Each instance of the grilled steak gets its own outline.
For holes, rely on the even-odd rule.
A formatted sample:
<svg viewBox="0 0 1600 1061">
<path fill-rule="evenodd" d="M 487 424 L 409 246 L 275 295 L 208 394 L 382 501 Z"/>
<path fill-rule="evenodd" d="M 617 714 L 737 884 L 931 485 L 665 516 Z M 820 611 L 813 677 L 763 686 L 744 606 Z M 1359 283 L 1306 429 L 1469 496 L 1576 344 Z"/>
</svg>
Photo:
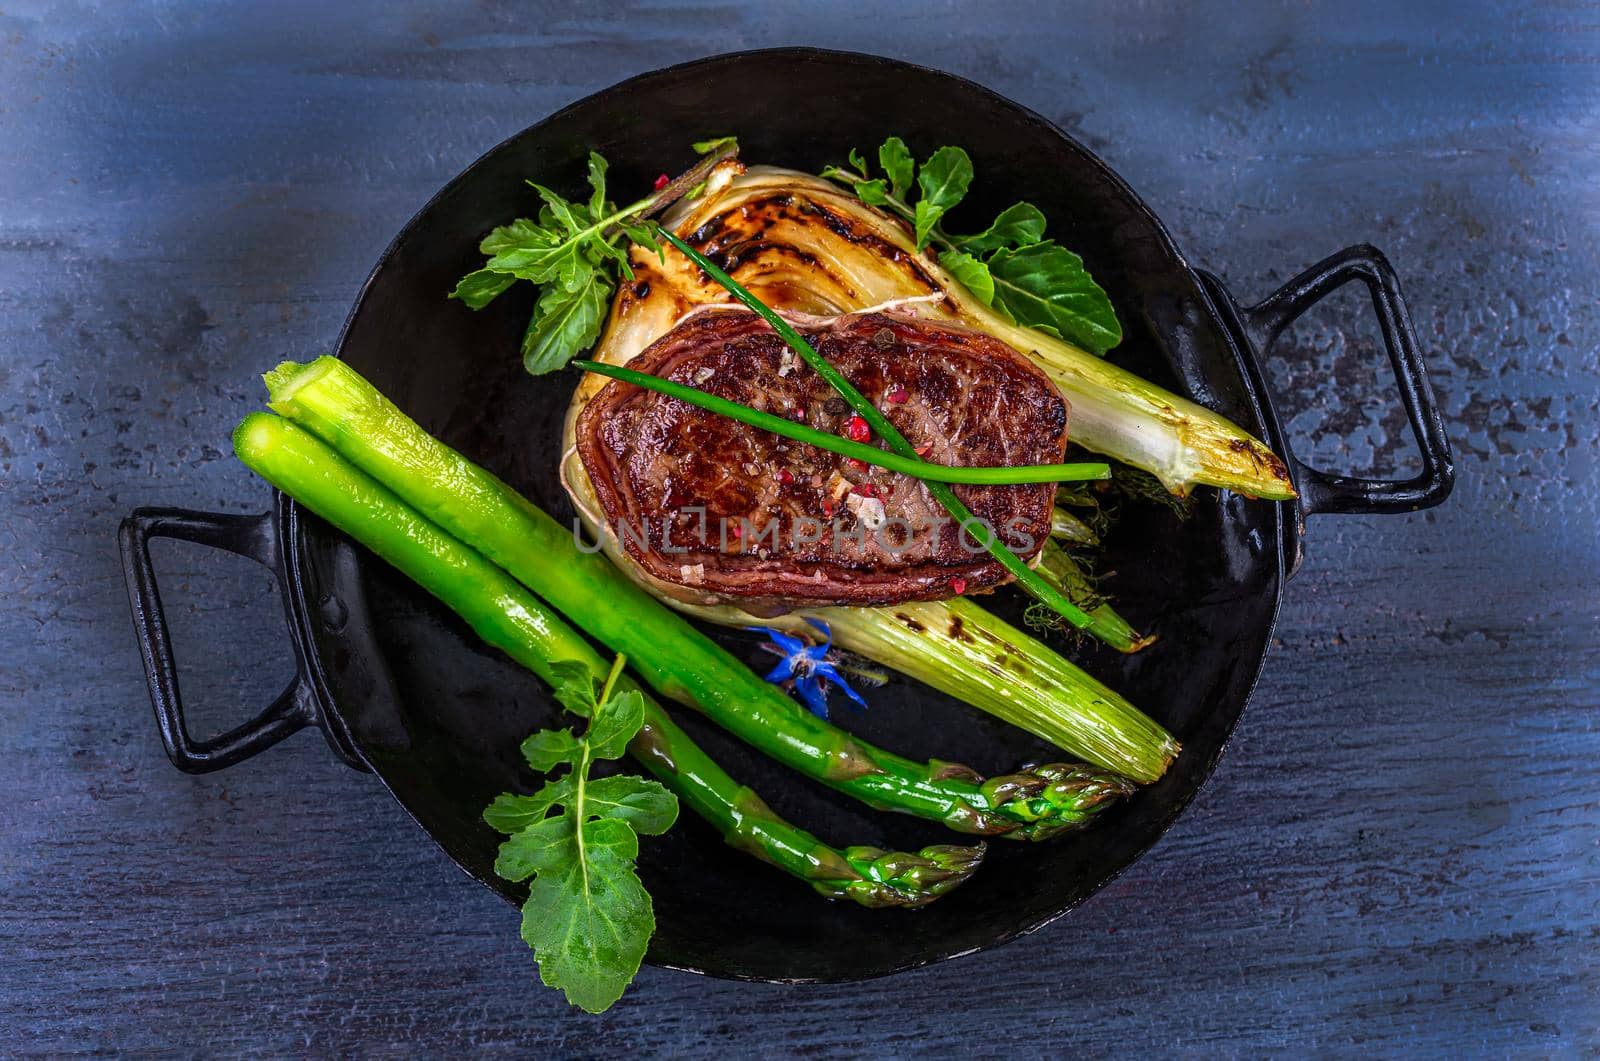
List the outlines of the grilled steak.
<svg viewBox="0 0 1600 1061">
<path fill-rule="evenodd" d="M 692 591 L 682 595 L 699 603 L 758 600 L 769 605 L 880 604 L 942 597 L 995 585 L 1008 577 L 971 535 L 960 531 L 919 481 L 782 438 L 634 386 L 612 381 L 591 400 L 577 421 L 577 449 L 609 524 L 625 551 L 651 575 Z M 1066 441 L 1067 405 L 1041 371 L 999 341 L 977 333 L 886 313 L 867 313 L 800 328 L 816 349 L 878 407 L 929 461 L 955 465 L 1021 465 L 1060 461 Z M 845 436 L 866 439 L 866 424 L 759 318 L 742 310 L 713 310 L 691 316 L 630 361 L 629 366 Z M 963 502 L 1024 558 L 1038 552 L 1048 534 L 1054 487 L 1045 485 L 955 487 Z"/>
</svg>

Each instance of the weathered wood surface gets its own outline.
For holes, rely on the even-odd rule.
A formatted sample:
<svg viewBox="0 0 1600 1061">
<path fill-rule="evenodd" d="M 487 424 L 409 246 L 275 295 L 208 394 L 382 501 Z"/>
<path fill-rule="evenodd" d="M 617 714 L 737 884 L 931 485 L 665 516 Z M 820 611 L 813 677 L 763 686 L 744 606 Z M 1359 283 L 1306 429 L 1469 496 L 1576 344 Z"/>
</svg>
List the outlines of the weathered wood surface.
<svg viewBox="0 0 1600 1061">
<path fill-rule="evenodd" d="M 980 1054 L 1402 1050 L 1435 1054 L 1586 1053 L 1600 1047 L 1600 886 L 1596 508 L 1600 15 L 1591 5 L 1080 5 L 1047 13 L 994 4 L 390 4 L 151 5 L 89 3 L 0 8 L 0 715 L 0 1048 L 408 1054 L 499 1047 L 546 1055 L 974 1052 Z M 256 400 L 263 365 L 327 348 L 375 255 L 434 189 L 487 147 L 566 102 L 633 72 L 703 54 L 778 43 L 811 43 L 889 53 L 966 74 L 1041 110 L 1103 153 L 1173 226 L 1183 249 L 1249 299 L 1344 243 L 1377 242 L 1402 273 L 1459 455 L 1460 484 L 1447 508 L 1408 518 L 1318 519 L 1257 699 L 1213 783 L 1159 848 L 1072 918 L 1002 950 L 877 982 L 825 989 L 738 985 L 651 970 L 612 1014 L 584 1018 L 538 988 L 512 912 L 454 870 L 371 780 L 340 767 L 312 734 L 221 776 L 184 777 L 161 756 L 131 638 L 113 536 L 117 518 L 138 504 L 259 511 L 267 492 L 226 455 L 228 429 Z M 1329 469 L 1395 471 L 1410 450 L 1366 315 L 1352 297 L 1299 327 L 1274 368 L 1305 449 Z M 268 577 L 243 562 L 173 547 L 161 553 L 190 697 L 216 725 L 260 704 L 288 673 Z"/>
</svg>

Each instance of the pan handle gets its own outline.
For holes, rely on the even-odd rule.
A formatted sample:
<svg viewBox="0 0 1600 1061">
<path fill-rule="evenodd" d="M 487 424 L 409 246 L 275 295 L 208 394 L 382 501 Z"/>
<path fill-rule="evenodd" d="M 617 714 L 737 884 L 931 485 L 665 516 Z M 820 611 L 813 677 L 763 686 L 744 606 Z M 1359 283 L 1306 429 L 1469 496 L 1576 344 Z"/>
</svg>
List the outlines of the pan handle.
<svg viewBox="0 0 1600 1061">
<path fill-rule="evenodd" d="M 1317 302 L 1346 283 L 1360 280 L 1368 289 L 1403 402 L 1421 455 L 1422 471 L 1407 480 L 1386 480 L 1329 474 L 1306 465 L 1288 453 L 1304 512 L 1374 514 L 1408 512 L 1437 505 L 1448 497 L 1454 485 L 1453 458 L 1397 277 L 1383 253 L 1364 243 L 1341 250 L 1298 275 L 1260 303 L 1243 312 L 1245 326 L 1256 349 L 1265 353 L 1281 332 Z"/>
<path fill-rule="evenodd" d="M 167 755 L 180 770 L 198 774 L 226 768 L 256 755 L 309 724 L 321 722 L 317 699 L 297 643 L 297 675 L 276 699 L 255 718 L 219 736 L 197 741 L 187 729 L 171 642 L 148 546 L 151 538 L 166 537 L 222 549 L 251 559 L 273 571 L 282 592 L 284 581 L 275 517 L 271 512 L 250 516 L 201 512 L 175 508 L 140 508 L 121 522 L 119 541 L 134 623 L 153 707 Z"/>
</svg>

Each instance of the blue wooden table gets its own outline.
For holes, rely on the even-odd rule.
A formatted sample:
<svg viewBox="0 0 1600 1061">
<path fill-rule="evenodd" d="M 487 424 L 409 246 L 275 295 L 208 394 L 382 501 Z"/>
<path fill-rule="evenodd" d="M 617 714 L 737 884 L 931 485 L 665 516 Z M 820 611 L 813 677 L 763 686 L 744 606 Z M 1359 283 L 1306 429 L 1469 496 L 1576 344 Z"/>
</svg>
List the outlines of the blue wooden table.
<svg viewBox="0 0 1600 1061">
<path fill-rule="evenodd" d="M 992 4 L 431 4 L 0 4 L 0 644 L 0 1050 L 122 1048 L 187 1052 L 454 1054 L 467 1047 L 567 1055 L 645 1053 L 996 1054 L 1418 1050 L 1434 1054 L 1583 1053 L 1600 1047 L 1600 650 L 1597 646 L 1600 340 L 1600 11 L 1579 4 L 1075 5 L 1046 12 Z M 804 42 L 892 54 L 968 75 L 1041 111 L 1105 155 L 1168 221 L 1187 254 L 1253 298 L 1338 246 L 1369 239 L 1387 250 L 1404 280 L 1459 459 L 1460 483 L 1447 507 L 1411 517 L 1316 520 L 1259 693 L 1215 779 L 1160 847 L 1074 916 L 999 951 L 864 985 L 805 988 L 731 984 L 649 969 L 614 1012 L 586 1018 L 538 987 L 512 911 L 447 863 L 371 778 L 346 770 L 310 735 L 221 776 L 181 776 L 162 757 L 133 644 L 113 535 L 119 517 L 139 504 L 260 511 L 268 493 L 227 454 L 230 427 L 258 402 L 263 366 L 324 351 L 385 242 L 436 188 L 491 145 L 565 103 L 632 73 L 708 53 Z M 289 672 L 271 580 L 245 562 L 173 546 L 158 553 L 189 693 L 204 727 L 221 728 L 274 693 Z M 1352 295 L 1300 324 L 1272 367 L 1303 449 L 1331 469 L 1395 473 L 1412 457 L 1367 313 Z"/>
</svg>

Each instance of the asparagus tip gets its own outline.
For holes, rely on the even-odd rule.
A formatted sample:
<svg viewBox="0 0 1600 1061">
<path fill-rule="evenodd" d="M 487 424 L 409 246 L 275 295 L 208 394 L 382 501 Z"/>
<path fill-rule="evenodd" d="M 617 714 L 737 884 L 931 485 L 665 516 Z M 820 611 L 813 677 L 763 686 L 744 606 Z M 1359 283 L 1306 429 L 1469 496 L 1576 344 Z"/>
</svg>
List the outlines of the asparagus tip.
<svg viewBox="0 0 1600 1061">
<path fill-rule="evenodd" d="M 981 786 L 995 810 L 1003 816 L 1020 824 L 1006 837 L 1030 841 L 1043 841 L 1084 826 L 1107 806 L 1134 793 L 1139 786 L 1128 777 L 1100 768 L 1078 763 L 1028 764 L 1013 774 L 990 778 Z"/>
<path fill-rule="evenodd" d="M 842 853 L 849 864 L 860 875 L 859 879 L 814 881 L 813 888 L 828 898 L 845 898 L 867 908 L 915 908 L 929 904 L 963 883 L 977 870 L 986 852 L 986 844 L 971 845 L 931 845 L 915 853 L 885 851 L 874 847 L 856 846 L 844 849 Z"/>
</svg>

